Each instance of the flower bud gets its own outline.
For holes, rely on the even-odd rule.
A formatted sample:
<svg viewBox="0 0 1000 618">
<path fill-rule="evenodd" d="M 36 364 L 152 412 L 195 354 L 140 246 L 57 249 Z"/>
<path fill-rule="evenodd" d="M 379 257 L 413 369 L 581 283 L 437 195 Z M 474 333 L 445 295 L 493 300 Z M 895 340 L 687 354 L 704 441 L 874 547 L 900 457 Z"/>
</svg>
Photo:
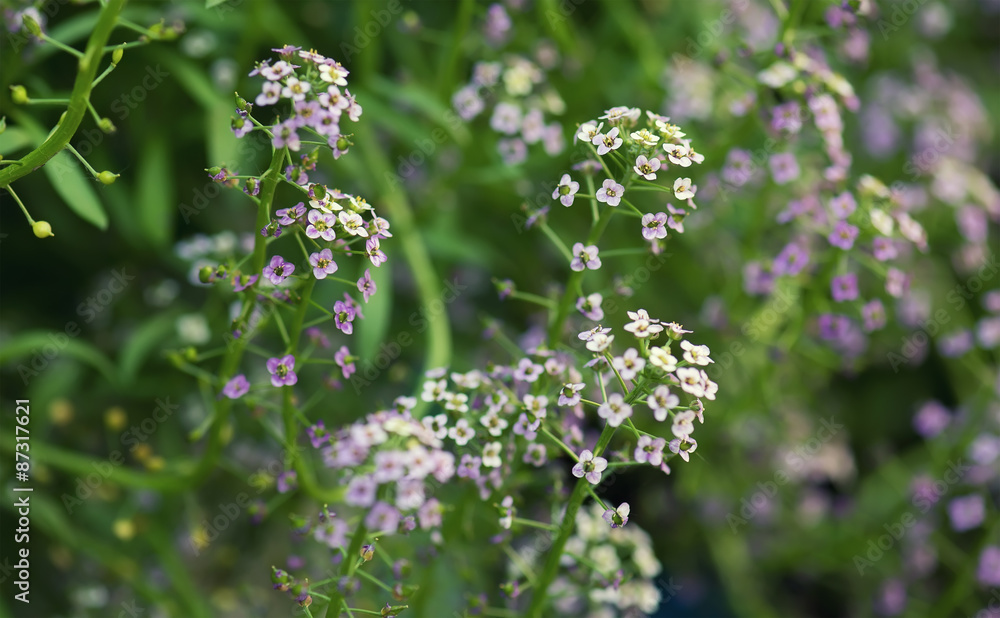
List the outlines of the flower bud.
<svg viewBox="0 0 1000 618">
<path fill-rule="evenodd" d="M 117 66 L 123 58 L 124 47 L 120 46 L 114 50 L 112 54 L 112 58 L 111 62 L 112 66 Z"/>
<path fill-rule="evenodd" d="M 98 127 L 105 133 L 113 133 L 117 130 L 116 127 L 111 120 L 105 117 L 100 119 L 98 123 Z"/>
<path fill-rule="evenodd" d="M 235 93 L 236 107 L 241 111 L 249 111 L 252 109 L 252 105 L 251 105 L 237 93 Z"/>
<path fill-rule="evenodd" d="M 399 615 L 403 611 L 409 607 L 406 605 L 395 606 L 391 606 L 387 603 L 381 610 L 381 616 L 386 617 Z"/>
<path fill-rule="evenodd" d="M 210 283 L 212 280 L 214 269 L 210 266 L 205 265 L 199 271 L 198 275 L 200 283 L 206 284 Z"/>
<path fill-rule="evenodd" d="M 370 544 L 367 544 L 362 547 L 360 551 L 360 555 L 363 560 L 367 562 L 373 559 L 374 553 L 374 545 Z"/>
<path fill-rule="evenodd" d="M 22 13 L 22 26 L 31 34 L 37 37 L 41 37 L 42 32 L 40 27 L 36 20 L 28 13 Z"/>
<path fill-rule="evenodd" d="M 341 137 L 337 140 L 336 145 L 337 149 L 341 151 L 346 151 L 352 143 L 345 137 Z"/>
<path fill-rule="evenodd" d="M 53 236 L 51 225 L 45 221 L 37 221 L 32 224 L 32 229 L 35 236 L 40 239 Z"/>
<path fill-rule="evenodd" d="M 105 170 L 98 174 L 97 178 L 102 184 L 106 185 L 110 185 L 114 183 L 119 176 L 119 174 L 115 174 L 109 171 Z"/>
<path fill-rule="evenodd" d="M 21 85 L 10 85 L 11 93 L 11 98 L 14 103 L 20 105 L 28 103 L 29 99 L 25 87 Z"/>
<path fill-rule="evenodd" d="M 284 592 L 289 589 L 292 579 L 286 571 L 272 567 L 272 572 L 271 579 L 275 589 Z"/>
<path fill-rule="evenodd" d="M 189 362 L 196 362 L 198 357 L 197 350 L 192 346 L 188 346 L 190 347 L 185 348 L 183 352 L 185 360 Z"/>
</svg>

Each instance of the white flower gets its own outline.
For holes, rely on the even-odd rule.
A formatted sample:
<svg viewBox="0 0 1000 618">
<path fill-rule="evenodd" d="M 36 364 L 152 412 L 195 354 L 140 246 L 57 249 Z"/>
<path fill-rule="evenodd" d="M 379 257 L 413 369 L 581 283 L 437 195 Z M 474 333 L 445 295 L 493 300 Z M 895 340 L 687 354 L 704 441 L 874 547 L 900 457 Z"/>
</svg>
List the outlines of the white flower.
<svg viewBox="0 0 1000 618">
<path fill-rule="evenodd" d="M 676 370 L 676 376 L 680 381 L 680 385 L 682 389 L 695 397 L 699 398 L 705 396 L 705 388 L 701 378 L 701 371 L 693 367 L 681 367 Z"/>
<path fill-rule="evenodd" d="M 444 407 L 449 410 L 455 411 L 460 413 L 464 413 L 468 411 L 468 396 L 463 393 L 453 393 L 449 392 L 444 394 L 443 398 L 445 402 Z"/>
<path fill-rule="evenodd" d="M 701 373 L 702 383 L 704 387 L 704 398 L 714 401 L 715 399 L 715 395 L 718 390 L 718 385 L 709 379 L 706 372 L 702 369 Z"/>
<path fill-rule="evenodd" d="M 599 416 L 607 420 L 608 424 L 613 427 L 619 426 L 626 419 L 632 416 L 633 411 L 631 406 L 625 402 L 621 394 L 617 393 L 613 393 L 608 398 L 607 402 L 600 405 L 597 411 Z"/>
<path fill-rule="evenodd" d="M 346 78 L 349 73 L 338 61 L 331 64 L 323 64 L 318 67 L 321 79 L 326 82 L 334 84 L 338 86 L 346 86 L 347 82 Z"/>
<path fill-rule="evenodd" d="M 778 61 L 766 69 L 758 73 L 757 78 L 760 82 L 772 88 L 779 88 L 787 84 L 796 78 L 798 73 L 792 65 L 784 61 Z"/>
<path fill-rule="evenodd" d="M 458 420 L 456 424 L 448 430 L 449 437 L 453 439 L 457 445 L 462 446 L 468 443 L 471 438 L 475 436 L 475 430 L 469 426 L 468 421 L 464 418 Z"/>
<path fill-rule="evenodd" d="M 872 224 L 879 232 L 885 236 L 891 236 L 894 228 L 894 222 L 892 218 L 882 210 L 877 208 L 872 208 L 870 212 L 870 219 Z"/>
<path fill-rule="evenodd" d="M 655 419 L 660 422 L 665 420 L 669 410 L 679 405 L 679 397 L 675 394 L 671 393 L 666 385 L 659 385 L 647 399 L 647 403 L 653 411 Z"/>
<path fill-rule="evenodd" d="M 680 200 L 686 200 L 694 197 L 696 192 L 692 191 L 691 179 L 689 178 L 677 178 L 674 183 L 673 187 L 676 198 Z"/>
<path fill-rule="evenodd" d="M 705 366 L 714 362 L 709 356 L 711 351 L 707 346 L 701 345 L 694 345 L 685 340 L 680 343 L 681 348 L 685 351 L 683 355 L 684 360 L 693 365 Z"/>
<path fill-rule="evenodd" d="M 679 438 L 684 438 L 690 435 L 694 431 L 693 421 L 695 417 L 695 413 L 690 410 L 684 410 L 675 415 L 673 424 L 671 429 L 673 434 Z"/>
<path fill-rule="evenodd" d="M 546 417 L 546 407 L 548 404 L 548 399 L 545 395 L 535 396 L 528 394 L 523 397 L 523 403 L 527 411 L 536 419 L 541 419 Z"/>
<path fill-rule="evenodd" d="M 423 383 L 423 390 L 421 395 L 421 399 L 426 402 L 430 402 L 442 400 L 446 394 L 446 388 L 447 384 L 445 380 L 435 381 L 431 380 Z"/>
<path fill-rule="evenodd" d="M 491 411 L 481 417 L 480 422 L 492 436 L 499 437 L 508 425 L 508 421 L 498 415 L 496 411 Z"/>
<path fill-rule="evenodd" d="M 656 171 L 660 169 L 661 165 L 659 158 L 647 159 L 646 155 L 639 155 L 636 159 L 633 169 L 635 173 L 641 176 L 646 180 L 656 180 Z"/>
<path fill-rule="evenodd" d="M 592 138 L 591 143 L 597 147 L 597 155 L 602 156 L 613 150 L 617 150 L 623 143 L 623 139 L 619 137 L 619 131 L 618 127 L 614 127 L 606 134 L 597 134 Z"/>
<path fill-rule="evenodd" d="M 690 167 L 692 164 L 687 147 L 683 145 L 668 143 L 663 145 L 663 148 L 667 154 L 669 162 L 682 167 Z"/>
<path fill-rule="evenodd" d="M 646 129 L 642 129 L 631 133 L 630 136 L 635 142 L 644 147 L 655 147 L 661 138 L 651 133 Z"/>
<path fill-rule="evenodd" d="M 482 466 L 494 468 L 500 467 L 502 462 L 500 456 L 502 445 L 498 440 L 485 445 L 482 456 Z"/>
<path fill-rule="evenodd" d="M 346 233 L 367 238 L 368 234 L 365 228 L 363 219 L 357 213 L 351 212 L 345 212 L 341 211 L 338 216 L 338 220 Z"/>
<path fill-rule="evenodd" d="M 602 333 L 596 333 L 586 342 L 586 348 L 591 351 L 597 353 L 603 353 L 611 344 L 614 339 L 614 335 L 610 335 Z"/>
<path fill-rule="evenodd" d="M 649 359 L 650 363 L 667 373 L 675 371 L 677 367 L 677 359 L 669 353 L 669 349 L 664 347 L 652 347 L 649 352 Z"/>
<path fill-rule="evenodd" d="M 584 141 L 588 143 L 592 143 L 592 141 L 598 134 L 603 126 L 603 123 L 596 124 L 594 123 L 584 123 L 579 128 L 578 132 L 575 137 L 580 141 Z"/>
<path fill-rule="evenodd" d="M 629 348 L 622 356 L 613 358 L 613 366 L 618 372 L 622 379 L 626 381 L 634 380 L 645 366 L 646 360 L 640 356 L 637 350 L 633 348 Z"/>
</svg>

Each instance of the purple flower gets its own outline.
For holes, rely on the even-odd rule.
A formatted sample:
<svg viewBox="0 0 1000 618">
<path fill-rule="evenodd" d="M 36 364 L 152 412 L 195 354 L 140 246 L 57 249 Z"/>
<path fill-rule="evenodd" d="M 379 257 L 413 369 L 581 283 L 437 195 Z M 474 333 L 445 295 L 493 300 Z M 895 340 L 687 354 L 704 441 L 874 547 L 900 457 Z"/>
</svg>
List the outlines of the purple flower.
<svg viewBox="0 0 1000 618">
<path fill-rule="evenodd" d="M 627 503 L 623 503 L 616 509 L 607 509 L 603 515 L 603 519 L 613 528 L 623 527 L 629 520 L 628 516 L 630 512 L 630 505 Z"/>
<path fill-rule="evenodd" d="M 940 402 L 932 400 L 926 403 L 918 410 L 913 419 L 913 425 L 918 434 L 925 438 L 932 438 L 940 434 L 950 423 L 951 417 L 948 411 Z"/>
<path fill-rule="evenodd" d="M 287 355 L 281 358 L 276 357 L 269 359 L 266 363 L 267 369 L 271 375 L 271 382 L 274 387 L 281 387 L 287 385 L 294 385 L 297 381 L 297 376 L 294 371 L 295 359 L 293 355 Z"/>
<path fill-rule="evenodd" d="M 772 155 L 769 160 L 769 165 L 774 182 L 779 185 L 783 185 L 795 180 L 800 176 L 801 171 L 794 153 L 787 152 Z"/>
<path fill-rule="evenodd" d="M 659 158 L 648 159 L 645 155 L 639 155 L 636 159 L 633 169 L 637 174 L 646 180 L 651 181 L 656 179 L 656 172 L 661 168 L 661 162 Z"/>
<path fill-rule="evenodd" d="M 900 298 L 905 294 L 909 287 L 909 277 L 903 272 L 895 268 L 889 268 L 886 277 L 886 282 L 885 286 L 887 293 L 896 298 Z"/>
<path fill-rule="evenodd" d="M 255 284 L 259 277 L 260 276 L 255 274 L 249 276 L 245 275 L 235 276 L 232 279 L 235 291 L 237 292 L 241 292 Z"/>
<path fill-rule="evenodd" d="M 854 242 L 857 237 L 859 232 L 858 228 L 843 221 L 838 221 L 829 235 L 828 240 L 830 244 L 844 250 L 850 250 L 853 246 Z"/>
<path fill-rule="evenodd" d="M 940 353 L 944 356 L 950 358 L 960 357 L 967 353 L 974 347 L 975 343 L 974 337 L 972 331 L 968 329 L 963 329 L 941 337 L 937 342 Z"/>
<path fill-rule="evenodd" d="M 250 384 L 247 380 L 244 374 L 238 374 L 228 381 L 221 393 L 230 399 L 238 399 L 247 393 L 250 388 Z"/>
<path fill-rule="evenodd" d="M 579 189 L 579 183 L 572 180 L 569 174 L 563 174 L 559 184 L 552 194 L 552 199 L 558 199 L 563 206 L 568 207 L 574 203 L 575 195 Z"/>
<path fill-rule="evenodd" d="M 664 438 L 652 438 L 646 434 L 639 437 L 637 445 L 634 452 L 634 460 L 639 463 L 648 463 L 655 466 L 659 466 L 662 462 L 663 449 L 667 446 Z"/>
<path fill-rule="evenodd" d="M 345 498 L 346 503 L 353 506 L 366 507 L 370 507 L 375 501 L 378 485 L 370 475 L 358 475 L 353 477 L 347 487 Z"/>
<path fill-rule="evenodd" d="M 772 272 L 776 275 L 797 275 L 809 263 L 809 256 L 806 250 L 797 243 L 793 242 L 785 246 L 775 259 L 772 268 Z"/>
<path fill-rule="evenodd" d="M 313 533 L 315 541 L 326 545 L 332 549 L 337 549 L 343 547 L 347 547 L 348 543 L 347 537 L 348 527 L 347 523 L 341 519 L 331 517 L 316 527 Z"/>
<path fill-rule="evenodd" d="M 582 271 L 586 269 L 595 270 L 601 268 L 601 261 L 598 255 L 598 249 L 596 245 L 589 245 L 585 247 L 582 243 L 576 242 L 572 250 L 573 258 L 570 265 L 572 270 L 577 271 Z"/>
<path fill-rule="evenodd" d="M 573 475 L 578 478 L 586 478 L 591 484 L 596 485 L 600 483 L 603 471 L 607 468 L 608 463 L 606 459 L 602 457 L 595 457 L 593 453 L 589 450 L 585 450 L 580 454 L 578 463 L 575 464 L 572 470 Z"/>
<path fill-rule="evenodd" d="M 576 305 L 577 310 L 587 318 L 594 321 L 601 321 L 604 317 L 604 313 L 601 306 L 603 301 L 602 295 L 596 292 L 585 297 L 578 298 Z"/>
<path fill-rule="evenodd" d="M 850 328 L 850 324 L 849 320 L 846 316 L 834 314 L 823 314 L 818 317 L 819 334 L 822 339 L 830 341 L 834 341 L 839 340 L 845 337 Z"/>
<path fill-rule="evenodd" d="M 963 532 L 974 528 L 982 524 L 985 518 L 985 504 L 982 496 L 978 494 L 970 495 L 956 498 L 950 501 L 947 508 L 952 527 L 957 532 Z"/>
<path fill-rule="evenodd" d="M 684 231 L 683 222 L 684 218 L 687 214 L 686 210 L 682 208 L 676 209 L 671 204 L 667 203 L 667 208 L 670 215 L 667 220 L 666 223 L 669 228 L 673 229 L 679 233 L 683 233 Z"/>
<path fill-rule="evenodd" d="M 273 148 L 278 149 L 286 147 L 292 151 L 298 151 L 301 146 L 300 138 L 296 132 L 296 123 L 293 119 L 289 119 L 274 127 L 274 134 L 272 142 Z M 259 100 L 256 103 L 261 104 Z"/>
<path fill-rule="evenodd" d="M 362 293 L 364 302 L 367 303 L 371 297 L 376 293 L 377 289 L 375 282 L 372 280 L 369 269 L 366 269 L 364 276 L 357 281 L 358 290 Z"/>
<path fill-rule="evenodd" d="M 289 276 L 294 272 L 295 268 L 294 264 L 287 262 L 279 254 L 273 257 L 268 265 L 263 268 L 263 275 L 274 285 L 279 285 Z"/>
<path fill-rule="evenodd" d="M 846 191 L 831 199 L 829 204 L 830 210 L 835 218 L 839 220 L 845 219 L 856 210 L 857 204 L 852 194 Z"/>
<path fill-rule="evenodd" d="M 330 435 L 321 419 L 317 423 L 311 426 L 307 429 L 307 433 L 314 448 L 319 448 L 330 440 Z"/>
<path fill-rule="evenodd" d="M 596 198 L 598 202 L 606 203 L 610 206 L 615 207 L 620 203 L 624 190 L 624 186 L 616 182 L 612 179 L 605 179 L 601 188 L 596 191 Z"/>
<path fill-rule="evenodd" d="M 795 134 L 801 130 L 802 124 L 802 111 L 798 101 L 791 101 L 775 106 L 772 110 L 772 115 L 771 126 L 774 131 L 787 131 L 788 133 Z"/>
<path fill-rule="evenodd" d="M 977 578 L 979 582 L 985 586 L 1000 586 L 1000 546 L 987 546 L 981 554 L 977 570 Z"/>
<path fill-rule="evenodd" d="M 380 248 L 380 241 L 378 235 L 371 235 L 366 241 L 366 254 L 373 266 L 378 267 L 387 261 L 387 256 Z"/>
<path fill-rule="evenodd" d="M 301 202 L 291 208 L 279 209 L 275 211 L 275 216 L 278 217 L 278 222 L 283 226 L 288 226 L 292 225 L 307 214 L 307 210 L 303 202 Z"/>
<path fill-rule="evenodd" d="M 365 519 L 365 525 L 369 530 L 376 531 L 395 532 L 399 524 L 400 518 L 400 514 L 397 509 L 385 502 L 379 501 L 371 509 Z"/>
<path fill-rule="evenodd" d="M 341 346 L 339 350 L 335 354 L 334 359 L 337 365 L 341 367 L 344 379 L 348 379 L 356 370 L 356 368 L 349 350 L 346 346 Z"/>
<path fill-rule="evenodd" d="M 353 305 L 343 301 L 337 301 L 334 305 L 333 314 L 334 312 L 335 326 L 344 333 L 350 335 L 353 331 L 353 327 L 352 323 L 356 315 L 356 311 Z"/>
<path fill-rule="evenodd" d="M 864 322 L 864 328 L 866 332 L 871 332 L 883 328 L 886 323 L 886 316 L 883 304 L 880 299 L 875 299 L 865 304 L 862 309 L 862 313 Z"/>
<path fill-rule="evenodd" d="M 894 242 L 892 239 L 886 237 L 878 236 L 873 241 L 873 253 L 875 258 L 880 261 L 888 261 L 896 258 L 899 255 Z"/>
<path fill-rule="evenodd" d="M 289 470 L 280 474 L 277 479 L 277 488 L 279 493 L 287 493 L 294 490 L 298 487 L 297 480 L 297 473 L 293 470 Z"/>
<path fill-rule="evenodd" d="M 643 237 L 647 240 L 664 239 L 667 235 L 666 225 L 667 221 L 667 214 L 663 212 L 655 214 L 648 213 L 643 215 L 641 221 Z"/>
<path fill-rule="evenodd" d="M 309 211 L 307 219 L 306 235 L 310 238 L 314 239 L 319 238 L 329 242 L 335 240 L 336 236 L 335 227 L 337 220 L 332 213 L 325 213 L 319 210 L 313 209 Z"/>
<path fill-rule="evenodd" d="M 831 283 L 831 293 L 834 301 L 839 302 L 854 300 L 858 297 L 857 275 L 853 273 L 849 273 L 845 275 L 834 277 Z"/>
<path fill-rule="evenodd" d="M 333 259 L 332 249 L 326 248 L 309 256 L 309 262 L 313 269 L 313 273 L 316 279 L 324 279 L 327 275 L 335 273 L 339 267 Z"/>
<path fill-rule="evenodd" d="M 324 333 L 317 327 L 310 327 L 305 331 L 311 342 L 321 348 L 326 349 L 330 347 L 330 342 Z"/>
</svg>

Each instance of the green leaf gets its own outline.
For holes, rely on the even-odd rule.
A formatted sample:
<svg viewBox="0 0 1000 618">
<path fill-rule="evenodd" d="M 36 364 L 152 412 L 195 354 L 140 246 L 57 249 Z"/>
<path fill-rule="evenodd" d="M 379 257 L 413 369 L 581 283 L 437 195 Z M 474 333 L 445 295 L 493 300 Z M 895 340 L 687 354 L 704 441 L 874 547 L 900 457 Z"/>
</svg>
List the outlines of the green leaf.
<svg viewBox="0 0 1000 618">
<path fill-rule="evenodd" d="M 123 385 L 128 385 L 134 380 L 146 359 L 159 345 L 166 338 L 174 331 L 176 316 L 169 313 L 160 315 L 143 324 L 132 332 L 120 353 L 119 362 L 119 376 Z"/>
<path fill-rule="evenodd" d="M 51 159 L 44 167 L 46 173 L 50 181 L 57 192 L 74 212 L 83 219 L 100 229 L 105 230 L 108 225 L 108 218 L 93 187 L 94 180 L 87 176 L 81 168 L 80 164 L 65 149 Z"/>
<path fill-rule="evenodd" d="M 139 162 L 133 206 L 143 237 L 156 248 L 163 248 L 169 245 L 173 238 L 175 197 L 172 166 L 166 141 L 160 132 L 152 132 L 143 146 L 143 155 Z"/>
<path fill-rule="evenodd" d="M 18 360 L 24 361 L 14 371 L 24 371 L 30 380 L 33 371 L 41 372 L 49 368 L 48 364 L 43 366 L 41 362 L 43 360 L 49 363 L 60 355 L 77 359 L 97 370 L 111 383 L 116 383 L 116 373 L 114 365 L 104 354 L 91 344 L 76 338 L 72 338 L 66 333 L 59 331 L 28 331 L 6 340 L 0 346 L 0 366 Z M 56 349 L 56 356 L 49 358 L 52 349 Z M 41 360 L 37 363 L 32 363 L 36 357 Z M 76 330 L 70 332 L 78 332 L 79 326 L 75 325 Z"/>
<path fill-rule="evenodd" d="M 351 351 L 361 356 L 365 360 L 372 360 L 377 352 L 379 343 L 385 340 L 391 318 L 393 301 L 391 280 L 392 275 L 390 266 L 384 265 L 379 268 L 371 268 L 370 272 L 378 292 L 365 304 L 361 298 L 364 319 L 360 321 L 358 329 L 358 349 Z"/>
<path fill-rule="evenodd" d="M 0 154 L 6 158 L 13 153 L 25 148 L 29 148 L 32 144 L 30 137 L 27 132 L 20 128 L 16 127 L 9 127 L 0 134 Z"/>
</svg>

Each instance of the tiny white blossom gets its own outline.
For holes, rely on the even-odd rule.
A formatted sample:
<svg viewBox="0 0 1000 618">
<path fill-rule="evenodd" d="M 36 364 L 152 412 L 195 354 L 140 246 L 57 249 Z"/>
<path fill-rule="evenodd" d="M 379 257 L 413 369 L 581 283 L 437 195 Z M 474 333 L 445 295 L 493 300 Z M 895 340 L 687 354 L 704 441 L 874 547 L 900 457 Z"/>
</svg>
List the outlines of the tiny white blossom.
<svg viewBox="0 0 1000 618">
<path fill-rule="evenodd" d="M 674 183 L 673 187 L 676 199 L 685 200 L 695 197 L 695 193 L 692 189 L 691 178 L 677 178 Z"/>
<path fill-rule="evenodd" d="M 683 355 L 684 360 L 693 365 L 705 366 L 714 362 L 709 356 L 711 351 L 707 346 L 701 345 L 694 345 L 685 340 L 680 343 L 681 348 L 685 351 Z"/>
</svg>

